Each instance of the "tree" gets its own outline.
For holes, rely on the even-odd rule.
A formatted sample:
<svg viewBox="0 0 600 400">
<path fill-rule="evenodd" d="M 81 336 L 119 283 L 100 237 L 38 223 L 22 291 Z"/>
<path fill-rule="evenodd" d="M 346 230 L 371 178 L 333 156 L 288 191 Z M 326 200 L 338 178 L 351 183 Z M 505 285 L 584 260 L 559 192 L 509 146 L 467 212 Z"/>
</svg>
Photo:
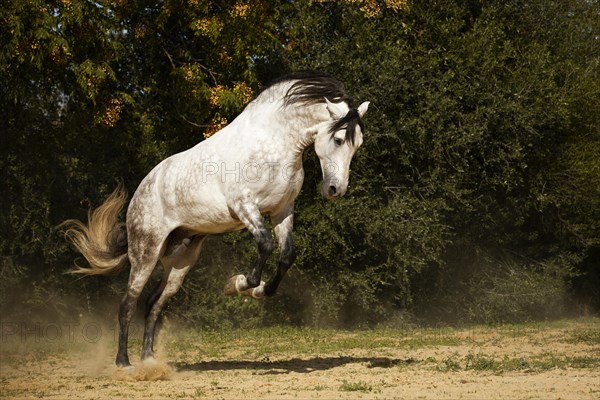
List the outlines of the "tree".
<svg viewBox="0 0 600 400">
<path fill-rule="evenodd" d="M 538 314 L 555 312 L 555 296 L 564 299 L 565 284 L 582 267 L 581 258 L 596 253 L 597 210 L 596 162 L 585 154 L 596 148 L 598 119 L 597 64 L 597 4 L 579 1 L 526 4 L 519 2 L 412 2 L 410 8 L 399 10 L 383 7 L 371 14 L 349 3 L 342 2 L 300 7 L 297 29 L 301 30 L 310 46 L 297 46 L 287 53 L 292 66 L 326 69 L 341 77 L 361 100 L 370 99 L 376 111 L 368 116 L 366 142 L 355 163 L 351 209 L 357 210 L 356 203 L 367 205 L 358 212 L 365 225 L 356 224 L 356 214 L 340 212 L 338 226 L 358 228 L 346 238 L 355 254 L 369 255 L 363 259 L 335 261 L 338 282 L 353 271 L 357 288 L 362 285 L 366 276 L 373 285 L 368 309 L 393 292 L 396 305 L 407 305 L 415 297 L 420 307 L 441 307 L 441 314 L 450 315 L 457 306 L 465 317 L 477 319 L 482 313 L 475 307 L 468 311 L 465 307 L 486 292 L 505 291 L 518 285 L 518 273 L 506 284 L 515 268 L 528 273 L 531 280 L 539 280 L 536 295 L 525 300 L 536 304 Z M 575 192 L 567 207 L 549 199 Z M 311 261 L 322 258 L 323 248 L 313 245 Z M 512 293 L 498 293 L 514 299 L 514 310 L 524 307 Z M 347 289 L 340 302 L 356 296 L 356 290 Z M 416 237 L 417 246 L 409 246 L 402 241 Z M 582 162 L 575 168 L 555 161 Z M 505 314 L 485 317 L 509 318 L 521 313 Z M 375 231 L 375 242 L 362 239 Z M 322 24 L 323 15 L 335 16 Z M 382 266 L 375 275 L 366 272 Z M 578 151 L 573 149 L 573 141 L 579 143 Z M 432 285 L 441 296 L 432 295 Z M 560 178 L 568 170 L 567 181 Z"/>
<path fill-rule="evenodd" d="M 340 78 L 357 100 L 373 102 L 366 120 L 365 142 L 353 161 L 350 194 L 337 202 L 323 203 L 315 189 L 321 177 L 318 162 L 310 151 L 305 155 L 306 179 L 296 213 L 297 264 L 278 300 L 243 309 L 267 320 L 290 319 L 285 307 L 304 310 L 295 321 L 343 320 L 348 323 L 381 321 L 405 310 L 471 319 L 499 319 L 550 314 L 564 303 L 568 287 L 584 301 L 598 307 L 599 205 L 600 88 L 598 76 L 598 3 L 581 0 L 522 2 L 362 0 L 341 2 L 166 0 L 157 3 L 140 0 L 107 1 L 59 0 L 50 2 L 12 0 L 0 9 L 0 80 L 0 106 L 7 119 L 2 127 L 0 158 L 2 285 L 28 287 L 18 295 L 26 299 L 46 287 L 72 291 L 61 272 L 68 268 L 73 256 L 53 227 L 66 218 L 84 218 L 86 209 L 100 203 L 121 178 L 132 192 L 143 176 L 161 159 L 198 143 L 236 116 L 263 84 L 287 71 L 319 68 Z M 185 288 L 188 292 L 213 290 L 203 304 L 221 317 L 240 305 L 233 300 L 220 303 L 216 283 L 231 269 L 232 255 L 217 240 L 205 266 L 192 273 Z M 215 320 L 185 295 L 171 310 L 192 319 Z M 223 237 L 247 258 L 254 252 L 250 241 L 246 252 L 243 232 Z M 107 283 L 87 280 L 85 292 L 101 297 Z"/>
</svg>

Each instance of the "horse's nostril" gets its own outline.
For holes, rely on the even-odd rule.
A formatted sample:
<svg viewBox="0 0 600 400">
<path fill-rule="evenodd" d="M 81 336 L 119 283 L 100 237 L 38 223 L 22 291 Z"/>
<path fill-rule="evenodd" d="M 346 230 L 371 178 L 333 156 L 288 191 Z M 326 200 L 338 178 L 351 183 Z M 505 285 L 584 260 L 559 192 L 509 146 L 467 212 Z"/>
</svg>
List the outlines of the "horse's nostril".
<svg viewBox="0 0 600 400">
<path fill-rule="evenodd" d="M 331 185 L 332 186 L 329 186 L 328 190 L 328 194 L 331 196 L 335 196 L 337 194 L 337 190 L 335 186 Z"/>
</svg>

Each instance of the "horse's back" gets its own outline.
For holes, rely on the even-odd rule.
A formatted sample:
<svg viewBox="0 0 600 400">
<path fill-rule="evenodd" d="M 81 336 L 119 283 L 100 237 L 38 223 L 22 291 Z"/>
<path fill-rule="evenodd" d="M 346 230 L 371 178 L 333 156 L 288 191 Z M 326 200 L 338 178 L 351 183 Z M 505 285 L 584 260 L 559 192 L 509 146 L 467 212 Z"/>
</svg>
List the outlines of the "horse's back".
<svg viewBox="0 0 600 400">
<path fill-rule="evenodd" d="M 141 220 L 153 225 L 162 224 L 168 231 L 183 226 L 204 233 L 213 233 L 237 228 L 238 223 L 232 217 L 228 209 L 222 184 L 215 176 L 214 169 L 218 157 L 210 150 L 210 146 L 205 146 L 201 144 L 185 151 L 171 156 L 161 162 L 142 180 L 131 201 L 128 213 L 128 220 Z"/>
</svg>

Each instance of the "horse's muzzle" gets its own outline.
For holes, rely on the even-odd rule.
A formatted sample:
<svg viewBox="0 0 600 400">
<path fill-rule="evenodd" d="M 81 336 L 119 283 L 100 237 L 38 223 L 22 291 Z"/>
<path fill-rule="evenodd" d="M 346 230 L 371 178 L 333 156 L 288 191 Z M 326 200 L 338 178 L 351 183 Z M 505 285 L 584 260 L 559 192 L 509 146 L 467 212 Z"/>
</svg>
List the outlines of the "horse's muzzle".
<svg viewBox="0 0 600 400">
<path fill-rule="evenodd" d="M 346 193 L 346 187 L 341 187 L 337 185 L 331 184 L 323 183 L 322 190 L 321 190 L 323 197 L 329 200 L 332 200 L 342 196 Z"/>
</svg>

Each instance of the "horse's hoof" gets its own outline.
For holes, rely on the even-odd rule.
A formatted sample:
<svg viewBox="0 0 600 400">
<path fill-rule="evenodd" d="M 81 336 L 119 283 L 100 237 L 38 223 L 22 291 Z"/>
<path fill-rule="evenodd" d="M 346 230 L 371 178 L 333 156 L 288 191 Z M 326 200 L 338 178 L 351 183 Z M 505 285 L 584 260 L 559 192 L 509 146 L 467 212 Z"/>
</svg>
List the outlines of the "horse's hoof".
<svg viewBox="0 0 600 400">
<path fill-rule="evenodd" d="M 265 286 L 265 282 L 263 281 L 260 282 L 259 286 L 253 288 L 249 288 L 246 277 L 242 274 L 233 276 L 229 279 L 224 288 L 224 294 L 228 296 L 234 296 L 239 294 L 250 297 L 258 299 L 265 297 L 265 293 L 264 290 Z"/>
<path fill-rule="evenodd" d="M 263 281 L 261 281 L 261 285 L 258 287 L 253 289 L 252 292 L 251 296 L 256 299 L 261 299 L 265 297 L 265 289 L 264 291 L 265 286 L 265 282 Z"/>
<path fill-rule="evenodd" d="M 247 283 L 246 279 L 244 275 L 235 275 L 230 278 L 227 282 L 224 288 L 224 294 L 228 296 L 233 296 L 237 295 L 241 292 L 241 288 L 247 287 Z"/>
<path fill-rule="evenodd" d="M 264 290 L 265 286 L 265 282 L 261 281 L 260 285 L 254 288 L 250 288 L 240 292 L 240 294 L 257 299 L 260 299 L 265 297 L 265 292 Z"/>
<path fill-rule="evenodd" d="M 129 361 L 128 357 L 119 357 L 121 356 L 117 357 L 116 364 L 117 368 L 122 369 L 133 368 L 132 364 Z"/>
</svg>

